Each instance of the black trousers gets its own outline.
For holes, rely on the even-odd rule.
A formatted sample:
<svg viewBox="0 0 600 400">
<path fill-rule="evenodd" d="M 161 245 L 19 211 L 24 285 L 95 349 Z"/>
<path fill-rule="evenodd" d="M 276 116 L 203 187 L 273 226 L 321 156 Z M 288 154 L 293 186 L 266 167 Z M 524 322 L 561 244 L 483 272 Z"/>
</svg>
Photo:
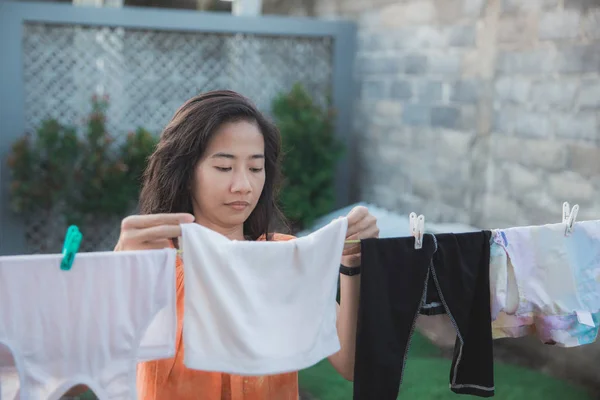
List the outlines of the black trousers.
<svg viewBox="0 0 600 400">
<path fill-rule="evenodd" d="M 354 385 L 354 400 L 395 400 L 399 392 L 410 341 L 417 318 L 420 313 L 432 315 L 443 312 L 448 314 L 457 332 L 457 337 L 450 375 L 450 389 L 457 394 L 468 394 L 483 397 L 492 397 L 494 393 L 493 368 L 493 348 L 491 330 L 489 283 L 490 230 L 469 233 L 455 234 L 425 235 L 422 249 L 414 250 L 414 238 L 365 239 L 361 240 L 361 283 L 357 333 Z"/>
</svg>

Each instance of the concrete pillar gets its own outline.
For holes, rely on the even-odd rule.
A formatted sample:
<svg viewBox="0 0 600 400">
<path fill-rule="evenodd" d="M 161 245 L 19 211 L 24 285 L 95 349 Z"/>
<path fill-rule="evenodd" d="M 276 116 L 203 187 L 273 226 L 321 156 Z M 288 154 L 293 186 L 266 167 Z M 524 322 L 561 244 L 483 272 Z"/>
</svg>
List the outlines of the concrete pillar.
<svg viewBox="0 0 600 400">
<path fill-rule="evenodd" d="M 102 7 L 104 2 L 103 0 L 73 0 L 73 4 L 79 6 L 87 6 L 98 7 Z"/>
<path fill-rule="evenodd" d="M 76 5 L 84 6 L 103 7 L 103 6 L 110 7 L 122 7 L 123 5 L 124 0 L 73 0 L 73 4 Z"/>
<path fill-rule="evenodd" d="M 245 16 L 259 16 L 262 12 L 262 0 L 233 0 L 232 11 L 232 15 Z"/>
</svg>

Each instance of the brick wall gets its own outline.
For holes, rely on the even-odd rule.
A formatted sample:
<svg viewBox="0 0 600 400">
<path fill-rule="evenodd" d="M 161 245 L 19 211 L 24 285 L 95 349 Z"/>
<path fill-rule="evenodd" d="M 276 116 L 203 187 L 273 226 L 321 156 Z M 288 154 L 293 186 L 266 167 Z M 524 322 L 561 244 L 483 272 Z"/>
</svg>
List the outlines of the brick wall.
<svg viewBox="0 0 600 400">
<path fill-rule="evenodd" d="M 392 210 L 423 213 L 430 221 L 467 223 L 482 228 L 493 228 L 560 221 L 562 201 L 580 204 L 579 219 L 600 218 L 600 95 L 600 0 L 410 0 L 396 1 L 328 0 L 311 2 L 310 12 L 301 11 L 306 1 L 296 0 L 294 14 L 353 18 L 359 23 L 359 40 L 355 74 L 360 94 L 355 103 L 354 134 L 357 140 L 356 165 L 357 199 L 375 203 Z M 265 13 L 278 13 L 277 6 L 265 0 Z"/>
</svg>

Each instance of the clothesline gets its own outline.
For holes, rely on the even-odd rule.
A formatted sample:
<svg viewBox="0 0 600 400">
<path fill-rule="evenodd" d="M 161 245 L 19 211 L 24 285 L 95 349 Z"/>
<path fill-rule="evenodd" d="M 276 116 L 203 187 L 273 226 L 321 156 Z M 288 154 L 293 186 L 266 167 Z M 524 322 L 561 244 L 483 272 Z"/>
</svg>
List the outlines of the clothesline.
<svg viewBox="0 0 600 400">
<path fill-rule="evenodd" d="M 418 215 L 413 212 L 409 214 L 410 231 L 417 239 L 416 248 L 420 248 L 422 238 L 425 232 L 424 229 L 424 216 L 422 215 L 416 216 Z M 575 222 L 576 217 L 579 209 L 579 205 L 574 205 L 572 211 L 569 207 L 569 203 L 564 201 L 563 206 L 563 223 L 568 223 L 568 230 L 573 228 L 571 227 Z M 361 243 L 361 239 L 355 239 L 351 240 L 345 240 L 343 244 L 357 244 Z M 183 250 L 179 249 L 178 253 L 182 255 L 182 251 Z"/>
<path fill-rule="evenodd" d="M 412 211 L 409 215 L 409 222 L 411 235 L 416 237 L 422 240 L 422 237 L 425 232 L 424 227 L 424 215 L 418 215 Z M 575 204 L 571 210 L 568 202 L 564 202 L 562 212 L 562 222 L 567 224 L 566 231 L 567 236 L 572 228 L 573 224 L 575 223 L 577 214 L 579 209 L 579 205 Z M 344 244 L 356 244 L 361 242 L 360 238 L 355 240 L 346 240 Z M 417 246 L 419 245 L 417 242 Z"/>
</svg>

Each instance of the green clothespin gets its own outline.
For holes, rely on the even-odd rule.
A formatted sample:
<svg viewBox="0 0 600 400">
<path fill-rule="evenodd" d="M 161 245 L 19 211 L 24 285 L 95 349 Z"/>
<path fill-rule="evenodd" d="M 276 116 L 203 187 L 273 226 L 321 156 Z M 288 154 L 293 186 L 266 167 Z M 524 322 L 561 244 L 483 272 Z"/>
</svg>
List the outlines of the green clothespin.
<svg viewBox="0 0 600 400">
<path fill-rule="evenodd" d="M 68 228 L 63 246 L 63 258 L 61 262 L 61 270 L 67 271 L 71 269 L 75 256 L 79 249 L 80 244 L 82 239 L 82 235 L 77 226 L 73 225 Z"/>
<path fill-rule="evenodd" d="M 67 230 L 64 242 L 63 243 L 62 254 L 64 255 L 73 234 L 79 231 L 78 227 L 74 225 L 71 225 Z"/>
</svg>

